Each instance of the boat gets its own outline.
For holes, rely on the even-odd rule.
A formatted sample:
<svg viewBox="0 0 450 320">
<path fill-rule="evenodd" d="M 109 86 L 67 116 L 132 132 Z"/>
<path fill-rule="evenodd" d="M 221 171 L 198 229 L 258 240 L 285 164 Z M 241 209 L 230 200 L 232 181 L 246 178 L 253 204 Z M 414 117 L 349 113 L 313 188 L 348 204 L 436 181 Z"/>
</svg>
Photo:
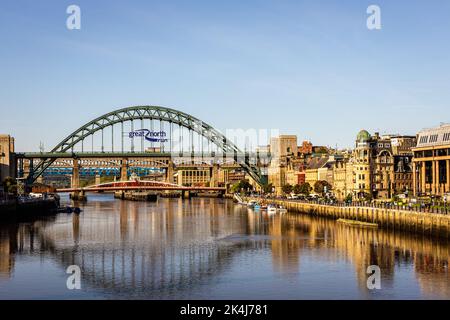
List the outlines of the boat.
<svg viewBox="0 0 450 320">
<path fill-rule="evenodd" d="M 365 228 L 378 228 L 378 224 L 376 223 L 370 223 L 359 221 L 352 220 L 346 219 L 338 219 L 337 222 L 345 225 L 350 226 Z"/>
<path fill-rule="evenodd" d="M 256 205 L 258 205 L 257 201 L 253 200 L 252 200 L 248 202 L 247 206 L 250 208 L 255 208 Z"/>
<path fill-rule="evenodd" d="M 287 209 L 284 207 L 280 205 L 277 209 L 277 212 L 280 213 L 287 213 Z"/>
<path fill-rule="evenodd" d="M 277 213 L 277 209 L 275 205 L 269 205 L 267 210 L 269 214 L 275 214 Z"/>
</svg>

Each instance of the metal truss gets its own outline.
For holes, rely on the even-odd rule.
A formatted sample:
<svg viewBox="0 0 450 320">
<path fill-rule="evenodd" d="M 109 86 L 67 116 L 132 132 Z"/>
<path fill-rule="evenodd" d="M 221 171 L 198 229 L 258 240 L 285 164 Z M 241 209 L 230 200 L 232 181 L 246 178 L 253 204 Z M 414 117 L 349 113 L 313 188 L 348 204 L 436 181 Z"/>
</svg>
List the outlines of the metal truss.
<svg viewBox="0 0 450 320">
<path fill-rule="evenodd" d="M 157 106 L 135 106 L 117 110 L 104 115 L 93 120 L 78 129 L 72 133 L 54 148 L 50 153 L 65 153 L 71 150 L 78 144 L 83 142 L 86 138 L 91 136 L 100 131 L 119 123 L 123 123 L 129 121 L 149 119 L 162 121 L 177 125 L 188 129 L 202 136 L 214 144 L 228 157 L 232 157 L 258 184 L 262 184 L 261 174 L 259 169 L 254 165 L 250 163 L 249 157 L 245 155 L 242 151 L 222 134 L 211 126 L 196 118 L 188 114 L 173 109 Z M 43 158 L 30 173 L 27 182 L 32 183 L 56 160 L 52 157 L 48 158 Z"/>
</svg>

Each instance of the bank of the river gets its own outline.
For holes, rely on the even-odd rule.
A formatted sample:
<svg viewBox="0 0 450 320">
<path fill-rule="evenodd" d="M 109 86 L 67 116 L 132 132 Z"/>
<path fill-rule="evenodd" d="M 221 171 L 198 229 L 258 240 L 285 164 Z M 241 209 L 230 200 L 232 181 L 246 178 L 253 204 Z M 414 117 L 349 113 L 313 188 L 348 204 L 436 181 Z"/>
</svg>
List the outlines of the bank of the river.
<svg viewBox="0 0 450 320">
<path fill-rule="evenodd" d="M 20 201 L 16 200 L 0 203 L 0 221 L 5 220 L 21 220 L 28 217 L 49 214 L 53 214 L 57 211 L 59 204 L 57 200 L 53 198 L 49 199 L 37 199 L 24 201 Z"/>
<path fill-rule="evenodd" d="M 378 224 L 379 227 L 385 229 L 400 230 L 427 235 L 449 238 L 450 232 L 450 216 L 443 214 L 411 211 L 407 210 L 383 208 L 348 206 L 334 206 L 312 203 L 284 200 L 270 200 L 271 203 L 284 206 L 288 211 L 307 214 L 315 216 L 321 216 L 336 219 L 345 219 Z M 245 201 L 256 200 L 262 200 L 255 198 L 245 198 Z"/>
</svg>

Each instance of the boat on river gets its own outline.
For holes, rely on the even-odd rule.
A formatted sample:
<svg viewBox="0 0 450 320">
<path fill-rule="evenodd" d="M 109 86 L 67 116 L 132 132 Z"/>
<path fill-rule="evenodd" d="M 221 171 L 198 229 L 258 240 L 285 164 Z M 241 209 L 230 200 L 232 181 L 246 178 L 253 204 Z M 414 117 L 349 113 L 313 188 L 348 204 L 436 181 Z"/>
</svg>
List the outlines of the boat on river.
<svg viewBox="0 0 450 320">
<path fill-rule="evenodd" d="M 277 209 L 277 212 L 280 213 L 287 213 L 287 209 L 284 207 L 280 205 Z"/>
<path fill-rule="evenodd" d="M 277 207 L 274 205 L 269 205 L 267 211 L 270 214 L 276 214 L 277 212 Z"/>
<path fill-rule="evenodd" d="M 258 205 L 258 202 L 254 200 L 252 200 L 248 202 L 247 205 L 249 208 L 255 208 L 256 205 Z"/>
</svg>

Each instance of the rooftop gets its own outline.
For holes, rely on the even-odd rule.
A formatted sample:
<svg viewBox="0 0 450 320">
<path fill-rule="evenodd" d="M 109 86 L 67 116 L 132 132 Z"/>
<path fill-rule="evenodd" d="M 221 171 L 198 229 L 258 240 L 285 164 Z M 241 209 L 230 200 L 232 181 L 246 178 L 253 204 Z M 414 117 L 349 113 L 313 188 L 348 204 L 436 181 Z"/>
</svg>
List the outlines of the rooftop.
<svg viewBox="0 0 450 320">
<path fill-rule="evenodd" d="M 450 124 L 441 124 L 440 126 L 433 128 L 424 129 L 419 132 L 418 136 L 417 147 L 430 147 L 448 145 L 450 146 Z"/>
</svg>

